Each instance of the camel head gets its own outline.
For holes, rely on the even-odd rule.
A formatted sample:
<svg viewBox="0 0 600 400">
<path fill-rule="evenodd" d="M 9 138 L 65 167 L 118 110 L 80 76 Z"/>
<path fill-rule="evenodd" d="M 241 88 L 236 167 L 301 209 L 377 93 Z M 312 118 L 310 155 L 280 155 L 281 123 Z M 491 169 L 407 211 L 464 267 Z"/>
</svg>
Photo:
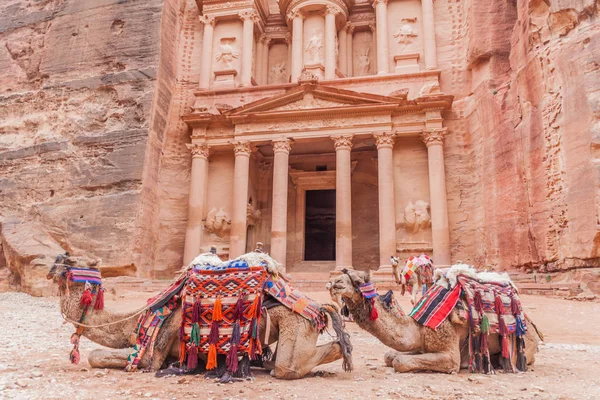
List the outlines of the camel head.
<svg viewBox="0 0 600 400">
<path fill-rule="evenodd" d="M 47 279 L 51 280 L 60 285 L 61 289 L 66 288 L 66 280 L 68 272 L 72 268 L 92 269 L 96 270 L 101 261 L 97 259 L 92 259 L 88 257 L 77 257 L 71 256 L 69 252 L 65 252 L 64 254 L 59 254 L 56 258 L 47 275 Z"/>
<path fill-rule="evenodd" d="M 392 270 L 393 276 L 397 284 L 406 284 L 404 278 L 400 276 L 400 268 L 399 270 L 400 261 L 398 257 L 392 256 L 391 255 L 390 260 L 392 266 Z"/>
<path fill-rule="evenodd" d="M 330 293 L 331 299 L 340 305 L 342 300 L 346 303 L 350 302 L 357 303 L 362 301 L 362 295 L 359 288 L 360 285 L 370 282 L 372 273 L 345 269 L 342 274 L 332 279 L 326 284 L 326 288 Z"/>
</svg>

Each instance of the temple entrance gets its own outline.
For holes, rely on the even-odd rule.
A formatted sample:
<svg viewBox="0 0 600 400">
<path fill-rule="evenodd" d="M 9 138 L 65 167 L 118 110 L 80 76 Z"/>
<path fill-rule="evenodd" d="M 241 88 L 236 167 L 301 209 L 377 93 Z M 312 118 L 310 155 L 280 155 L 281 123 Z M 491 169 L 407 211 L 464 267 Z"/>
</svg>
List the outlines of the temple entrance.
<svg viewBox="0 0 600 400">
<path fill-rule="evenodd" d="M 305 238 L 304 261 L 333 261 L 336 257 L 335 251 L 336 243 L 335 239 L 336 227 L 336 190 L 306 190 L 305 227 Z"/>
</svg>

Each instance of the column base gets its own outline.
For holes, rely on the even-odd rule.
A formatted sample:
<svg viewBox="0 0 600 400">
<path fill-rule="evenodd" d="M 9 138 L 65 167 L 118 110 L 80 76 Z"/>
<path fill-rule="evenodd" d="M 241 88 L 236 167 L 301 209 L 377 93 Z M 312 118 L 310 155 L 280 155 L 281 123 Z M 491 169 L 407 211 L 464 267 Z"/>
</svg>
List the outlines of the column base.
<svg viewBox="0 0 600 400">
<path fill-rule="evenodd" d="M 379 75 L 388 75 L 389 73 L 389 71 L 380 71 L 376 74 Z"/>
<path fill-rule="evenodd" d="M 384 273 L 392 273 L 392 266 L 391 264 L 387 264 L 385 265 L 381 265 L 377 270 L 377 272 Z"/>
</svg>

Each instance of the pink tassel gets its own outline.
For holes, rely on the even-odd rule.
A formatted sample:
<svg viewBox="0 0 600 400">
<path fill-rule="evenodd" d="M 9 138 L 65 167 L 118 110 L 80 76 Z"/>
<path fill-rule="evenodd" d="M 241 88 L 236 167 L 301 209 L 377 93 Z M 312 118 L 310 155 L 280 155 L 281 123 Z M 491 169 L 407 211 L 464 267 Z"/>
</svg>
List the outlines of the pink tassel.
<svg viewBox="0 0 600 400">
<path fill-rule="evenodd" d="M 70 343 L 74 345 L 78 344 L 79 342 L 79 335 L 78 337 L 77 333 L 73 333 L 70 338 Z"/>
<path fill-rule="evenodd" d="M 77 348 L 75 348 L 71 351 L 70 356 L 70 361 L 71 363 L 76 365 L 79 364 L 80 360 L 80 354 Z"/>
<path fill-rule="evenodd" d="M 98 292 L 96 298 L 96 300 L 94 305 L 94 309 L 99 310 L 103 310 L 104 308 L 104 289 L 102 288 L 98 288 Z"/>
<path fill-rule="evenodd" d="M 507 360 L 510 356 L 509 345 L 509 340 L 507 336 L 503 336 L 502 339 L 502 357 L 506 358 Z"/>
<path fill-rule="evenodd" d="M 496 313 L 500 316 L 504 314 L 505 310 L 503 302 L 500 297 L 499 295 L 495 297 L 495 301 Z"/>
<path fill-rule="evenodd" d="M 513 297 L 511 299 L 511 312 L 515 317 L 521 314 L 520 307 L 519 303 L 514 294 Z"/>
<path fill-rule="evenodd" d="M 226 359 L 226 363 L 228 368 L 228 371 L 234 373 L 237 371 L 238 367 L 238 363 L 237 348 L 235 345 L 231 345 L 231 346 Z"/>
<path fill-rule="evenodd" d="M 191 321 L 192 323 L 196 323 L 200 322 L 201 312 L 202 314 L 201 307 L 201 301 L 200 297 L 197 297 L 194 303 L 192 312 Z"/>
<path fill-rule="evenodd" d="M 219 325 L 217 321 L 212 321 L 211 328 L 208 339 L 209 344 L 215 344 L 218 342 L 219 334 L 219 329 L 218 325 Z"/>
</svg>

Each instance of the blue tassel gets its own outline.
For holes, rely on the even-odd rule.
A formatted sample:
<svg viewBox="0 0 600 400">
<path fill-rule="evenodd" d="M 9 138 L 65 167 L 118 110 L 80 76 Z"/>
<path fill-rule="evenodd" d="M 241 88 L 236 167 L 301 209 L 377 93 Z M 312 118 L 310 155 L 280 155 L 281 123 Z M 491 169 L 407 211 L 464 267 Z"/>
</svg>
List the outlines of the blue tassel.
<svg viewBox="0 0 600 400">
<path fill-rule="evenodd" d="M 518 315 L 516 318 L 516 335 L 517 337 L 521 337 L 525 336 L 527 329 L 525 324 Z"/>
</svg>

